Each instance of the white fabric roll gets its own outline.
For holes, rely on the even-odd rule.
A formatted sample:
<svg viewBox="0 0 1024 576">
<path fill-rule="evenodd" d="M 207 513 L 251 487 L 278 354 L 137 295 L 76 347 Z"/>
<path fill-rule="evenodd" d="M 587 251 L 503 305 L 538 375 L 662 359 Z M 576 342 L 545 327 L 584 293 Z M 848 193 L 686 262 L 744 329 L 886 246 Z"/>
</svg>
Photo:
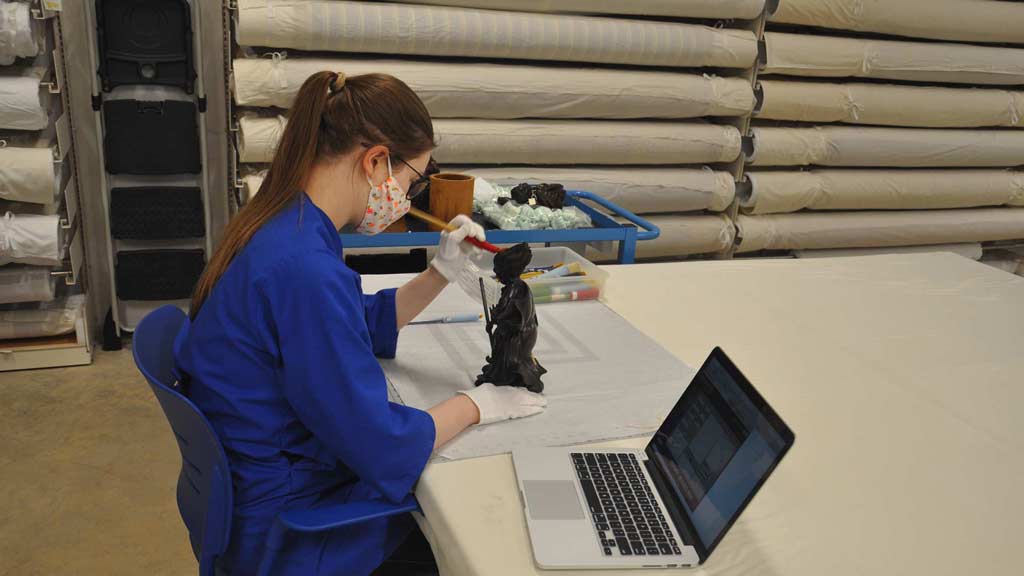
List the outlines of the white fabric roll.
<svg viewBox="0 0 1024 576">
<path fill-rule="evenodd" d="M 681 67 L 715 67 L 748 68 L 757 58 L 757 39 L 751 31 L 718 29 L 699 25 L 606 18 L 378 3 L 314 0 L 239 0 L 237 14 L 237 40 L 240 45 L 290 48 L 302 50 L 543 60 Z"/>
<path fill-rule="evenodd" d="M 735 195 L 735 182 L 731 173 L 704 169 L 656 168 L 565 168 L 510 167 L 506 168 L 461 166 L 445 167 L 446 171 L 468 173 L 498 185 L 511 186 L 524 182 L 533 183 L 559 183 L 571 190 L 583 190 L 592 192 L 634 213 L 643 214 L 709 210 L 720 212 L 729 207 Z"/>
<path fill-rule="evenodd" d="M 52 148 L 24 148 L 7 146 L 0 148 L 0 198 L 11 201 L 45 204 L 53 203 L 59 186 L 59 180 L 54 163 Z"/>
<path fill-rule="evenodd" d="M 35 22 L 30 13 L 30 5 L 26 3 L 3 0 L 0 3 L 0 65 L 12 65 L 17 58 L 35 57 L 38 53 L 39 47 L 36 38 Z"/>
<path fill-rule="evenodd" d="M 1012 130 L 921 129 L 883 128 L 848 126 L 813 126 L 799 128 L 777 127 L 753 127 L 753 152 L 748 159 L 748 163 L 755 166 L 803 166 L 810 165 L 833 166 L 896 167 L 1001 167 L 1024 165 L 1024 131 Z"/>
<path fill-rule="evenodd" d="M 512 120 L 504 121 L 446 119 L 434 122 L 439 144 L 434 155 L 438 162 L 476 164 L 533 164 L 546 165 L 569 164 L 637 165 L 692 164 L 731 162 L 739 156 L 741 145 L 740 133 L 735 127 L 710 124 L 625 121 Z"/>
<path fill-rule="evenodd" d="M 0 265 L 14 262 L 23 264 L 45 266 L 56 266 L 62 263 L 60 219 L 58 215 L 31 215 L 25 214 L 17 215 L 7 212 L 0 220 Z"/>
<path fill-rule="evenodd" d="M 403 0 L 409 4 L 423 4 L 534 12 L 636 15 L 723 19 L 753 19 L 760 16 L 765 4 L 765 0 L 636 0 L 629 3 L 618 0 L 424 0 Z"/>
<path fill-rule="evenodd" d="M 981 259 L 983 252 L 982 244 L 976 243 L 962 243 L 960 244 L 941 244 L 926 246 L 912 246 L 873 248 L 854 249 L 856 248 L 841 249 L 799 250 L 794 252 L 794 256 L 804 259 L 850 257 L 859 257 L 879 255 L 904 254 L 921 254 L 951 252 L 969 259 L 977 260 Z"/>
<path fill-rule="evenodd" d="M 856 83 L 840 84 L 771 80 L 766 80 L 761 83 L 763 91 L 763 104 L 756 117 L 764 119 L 810 122 L 834 122 L 915 127 L 1024 127 L 1024 93 L 993 89 L 951 88 L 887 85 Z"/>
<path fill-rule="evenodd" d="M 47 302 L 54 299 L 55 281 L 49 269 L 44 268 L 21 266 L 6 266 L 0 268 L 0 304 L 31 302 Z"/>
<path fill-rule="evenodd" d="M 731 173 L 704 169 L 648 168 L 578 168 L 510 167 L 446 166 L 446 171 L 471 174 L 497 185 L 512 186 L 524 182 L 533 184 L 546 183 L 559 183 L 571 190 L 583 190 L 592 192 L 634 213 L 647 214 L 700 211 L 705 210 L 720 212 L 729 207 L 735 195 L 735 182 Z M 259 171 L 243 176 L 244 197 L 247 202 L 256 194 L 267 172 Z"/>
<path fill-rule="evenodd" d="M 250 201 L 258 192 L 266 176 L 266 170 L 262 170 L 248 174 L 242 177 L 243 191 L 243 198 L 246 203 Z"/>
<path fill-rule="evenodd" d="M 1024 3 L 998 0 L 781 0 L 777 9 L 769 19 L 774 22 L 887 34 L 917 38 L 941 39 L 968 42 L 999 43 L 1022 43 L 1022 31 L 1024 27 Z"/>
<path fill-rule="evenodd" d="M 48 110 L 49 96 L 40 85 L 43 71 L 39 69 L 29 69 L 15 70 L 5 69 L 0 72 L 0 129 L 27 130 L 41 130 L 47 127 L 49 123 Z"/>
<path fill-rule="evenodd" d="M 710 124 L 625 121 L 539 120 L 487 120 L 439 119 L 434 121 L 435 136 L 440 144 L 433 156 L 442 163 L 487 164 L 532 164 L 547 165 L 570 164 L 642 165 L 661 164 L 701 164 L 734 161 L 739 155 L 742 141 L 739 132 L 735 127 Z M 263 118 L 250 116 L 240 119 L 239 153 L 241 161 L 247 163 L 263 163 L 271 161 L 285 123 L 283 118 Z"/>
<path fill-rule="evenodd" d="M 659 239 L 637 242 L 637 258 L 661 258 L 713 253 L 725 250 L 732 246 L 735 236 L 735 228 L 731 220 L 724 215 L 690 216 L 665 215 L 646 218 L 661 229 Z"/>
<path fill-rule="evenodd" d="M 252 115 L 246 115 L 239 118 L 238 147 L 240 161 L 246 163 L 267 163 L 271 162 L 287 121 L 283 116 L 269 117 L 263 117 Z"/>
<path fill-rule="evenodd" d="M 751 195 L 741 201 L 744 211 L 753 214 L 764 214 L 794 212 L 805 209 L 816 210 L 873 210 L 940 209 L 1007 205 L 1024 206 L 1024 173 L 1004 170 L 820 170 L 800 172 L 747 172 L 751 185 Z"/>
<path fill-rule="evenodd" d="M 975 209 L 876 212 L 807 213 L 755 216 L 739 215 L 737 224 L 742 240 L 737 251 L 845 248 L 858 248 L 1014 240 L 1024 238 L 1024 208 L 977 208 Z"/>
<path fill-rule="evenodd" d="M 1017 49 L 959 44 L 895 41 L 765 32 L 767 62 L 762 73 L 810 77 L 854 77 L 941 83 L 1007 85 L 1024 84 L 1024 49 Z"/>
<path fill-rule="evenodd" d="M 747 115 L 754 107 L 753 91 L 748 80 L 667 72 L 582 68 L 551 68 L 542 66 L 388 60 L 275 58 L 234 60 L 234 99 L 241 106 L 289 108 L 303 82 L 312 74 L 322 70 L 341 71 L 350 76 L 372 73 L 386 73 L 401 79 L 419 95 L 434 118 L 454 117 L 507 119 L 518 118 L 601 118 L 606 119 L 661 118 L 666 119 Z"/>
<path fill-rule="evenodd" d="M 81 315 L 84 304 L 84 295 L 74 295 L 63 299 L 29 308 L 0 311 L 0 340 L 49 337 L 63 335 L 73 332 L 77 321 Z"/>
</svg>

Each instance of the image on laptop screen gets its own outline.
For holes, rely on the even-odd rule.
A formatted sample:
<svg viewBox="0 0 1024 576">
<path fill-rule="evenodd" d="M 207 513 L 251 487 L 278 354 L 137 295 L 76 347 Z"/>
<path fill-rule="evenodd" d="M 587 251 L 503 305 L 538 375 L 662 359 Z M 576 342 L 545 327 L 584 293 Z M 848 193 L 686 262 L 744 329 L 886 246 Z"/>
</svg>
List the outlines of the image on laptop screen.
<svg viewBox="0 0 1024 576">
<path fill-rule="evenodd" d="M 792 443 L 793 435 L 722 353 L 716 350 L 698 373 L 651 442 L 649 450 L 673 492 L 689 517 L 704 549 L 712 549 Z"/>
</svg>

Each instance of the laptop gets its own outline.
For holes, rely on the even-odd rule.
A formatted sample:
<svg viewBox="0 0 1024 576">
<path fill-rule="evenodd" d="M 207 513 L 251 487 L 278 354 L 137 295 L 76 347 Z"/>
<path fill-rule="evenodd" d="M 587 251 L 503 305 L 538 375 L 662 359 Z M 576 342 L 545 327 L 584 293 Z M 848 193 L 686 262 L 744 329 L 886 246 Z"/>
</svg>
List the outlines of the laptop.
<svg viewBox="0 0 1024 576">
<path fill-rule="evenodd" d="M 644 450 L 586 450 L 578 448 L 542 448 L 513 450 L 513 460 L 536 565 L 546 569 L 588 569 L 665 568 L 696 566 L 706 560 L 796 440 L 793 433 L 719 347 L 709 356 Z"/>
</svg>

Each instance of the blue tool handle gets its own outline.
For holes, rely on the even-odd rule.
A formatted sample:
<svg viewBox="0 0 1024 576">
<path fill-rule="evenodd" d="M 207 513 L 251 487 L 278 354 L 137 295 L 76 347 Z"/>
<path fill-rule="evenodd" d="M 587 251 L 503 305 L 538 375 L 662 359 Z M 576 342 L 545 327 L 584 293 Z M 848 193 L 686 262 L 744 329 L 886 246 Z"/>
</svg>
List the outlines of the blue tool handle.
<svg viewBox="0 0 1024 576">
<path fill-rule="evenodd" d="M 643 230 L 637 233 L 637 240 L 652 240 L 660 237 L 660 228 L 649 221 L 604 198 L 590 192 L 573 190 L 566 193 L 574 199 L 587 200 L 596 203 L 616 216 L 622 217 Z"/>
</svg>

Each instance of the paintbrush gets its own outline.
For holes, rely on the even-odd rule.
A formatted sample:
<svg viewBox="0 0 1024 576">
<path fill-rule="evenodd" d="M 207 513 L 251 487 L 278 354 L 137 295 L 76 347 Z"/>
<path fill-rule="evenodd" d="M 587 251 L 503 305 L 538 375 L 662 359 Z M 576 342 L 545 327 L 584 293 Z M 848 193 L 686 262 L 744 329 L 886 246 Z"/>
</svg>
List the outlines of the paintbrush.
<svg viewBox="0 0 1024 576">
<path fill-rule="evenodd" d="M 449 232 L 457 231 L 457 228 L 446 223 L 430 214 L 413 207 L 414 208 L 410 208 L 409 214 L 429 224 L 433 225 Z M 486 241 L 482 241 L 468 235 L 464 240 L 477 247 L 493 253 L 498 253 L 502 249 Z"/>
</svg>

